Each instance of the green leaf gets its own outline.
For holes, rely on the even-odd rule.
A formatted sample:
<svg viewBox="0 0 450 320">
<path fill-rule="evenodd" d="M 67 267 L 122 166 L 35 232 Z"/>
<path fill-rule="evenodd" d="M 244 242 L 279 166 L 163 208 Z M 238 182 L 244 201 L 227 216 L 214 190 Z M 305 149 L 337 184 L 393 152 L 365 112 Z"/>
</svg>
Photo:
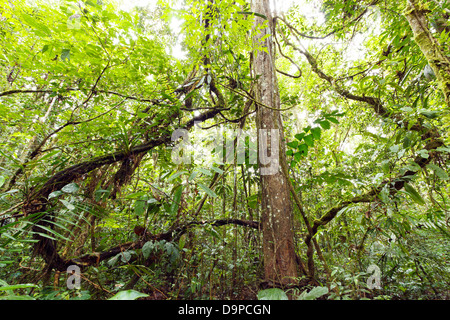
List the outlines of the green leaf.
<svg viewBox="0 0 450 320">
<path fill-rule="evenodd" d="M 288 146 L 295 149 L 296 148 L 297 148 L 299 143 L 297 142 L 299 141 L 294 141 L 287 143 L 287 147 Z"/>
<path fill-rule="evenodd" d="M 272 289 L 267 289 L 259 291 L 257 295 L 258 300 L 288 300 L 288 298 L 285 292 L 282 290 L 278 288 L 270 288 Z"/>
<path fill-rule="evenodd" d="M 306 156 L 308 152 L 308 145 L 304 143 L 300 145 L 299 144 L 298 149 L 301 155 Z"/>
<path fill-rule="evenodd" d="M 21 16 L 25 23 L 30 26 L 38 32 L 37 35 L 50 36 L 51 34 L 51 32 L 49 28 L 45 25 L 41 23 L 34 19 L 34 17 L 24 13 L 22 13 Z"/>
<path fill-rule="evenodd" d="M 407 183 L 405 183 L 404 188 L 405 190 L 408 194 L 414 201 L 420 205 L 425 205 L 425 201 L 424 200 L 421 196 L 412 186 Z"/>
<path fill-rule="evenodd" d="M 136 216 L 140 216 L 144 214 L 144 213 L 147 208 L 147 201 L 143 199 L 140 199 L 135 201 L 134 213 Z"/>
<path fill-rule="evenodd" d="M 336 124 L 340 123 L 339 122 L 336 118 L 328 116 L 325 118 L 331 122 L 335 123 Z"/>
<path fill-rule="evenodd" d="M 142 197 L 146 195 L 146 192 L 144 191 L 139 191 L 134 193 L 128 194 L 129 195 L 125 196 L 125 199 L 134 199 Z"/>
<path fill-rule="evenodd" d="M 32 284 L 18 284 L 16 285 L 9 285 L 0 287 L 0 291 L 11 290 L 20 289 L 29 288 L 33 288 L 38 287 L 38 285 Z"/>
<path fill-rule="evenodd" d="M 331 127 L 330 122 L 326 120 L 321 120 L 323 121 L 319 121 L 319 125 L 324 129 L 330 129 Z"/>
<path fill-rule="evenodd" d="M 390 171 L 390 164 L 389 160 L 385 160 L 381 162 L 381 167 L 384 173 L 389 173 Z"/>
<path fill-rule="evenodd" d="M 310 147 L 312 147 L 314 144 L 314 139 L 313 134 L 308 134 L 310 135 L 306 135 L 304 138 L 305 143 Z"/>
<path fill-rule="evenodd" d="M 70 57 L 71 53 L 70 54 L 70 49 L 63 49 L 61 53 L 61 59 L 62 61 L 66 60 L 70 61 Z"/>
<path fill-rule="evenodd" d="M 206 193 L 211 197 L 216 198 L 217 196 L 217 194 L 215 192 L 205 185 L 201 183 L 197 183 L 198 186 Z"/>
<path fill-rule="evenodd" d="M 424 149 L 422 149 L 416 152 L 423 158 L 428 159 L 429 157 L 429 155 L 428 150 Z"/>
<path fill-rule="evenodd" d="M 316 287 L 307 292 L 306 293 L 306 289 L 297 299 L 300 300 L 314 300 L 328 293 L 329 291 L 327 287 Z"/>
<path fill-rule="evenodd" d="M 14 295 L 9 295 L 5 296 L 0 296 L 0 300 L 36 300 L 36 299 L 30 296 L 26 295 L 20 295 L 22 296 Z"/>
<path fill-rule="evenodd" d="M 147 259 L 150 255 L 154 249 L 155 246 L 153 241 L 149 241 L 145 243 L 142 248 L 142 253 L 145 259 Z"/>
<path fill-rule="evenodd" d="M 79 186 L 75 183 L 70 183 L 66 185 L 61 189 L 62 192 L 67 193 L 71 193 L 71 194 L 75 193 L 79 190 Z"/>
<path fill-rule="evenodd" d="M 171 215 L 175 216 L 177 212 L 180 204 L 183 187 L 182 185 L 175 187 L 174 196 L 171 204 L 170 211 Z"/>
<path fill-rule="evenodd" d="M 199 171 L 204 174 L 210 176 L 212 175 L 211 171 L 207 169 L 203 168 L 198 168 Z"/>
<path fill-rule="evenodd" d="M 317 140 L 321 138 L 321 128 L 319 127 L 314 127 L 316 128 L 312 128 L 311 131 L 314 138 L 315 139 Z"/>
<path fill-rule="evenodd" d="M 406 136 L 405 138 L 404 136 L 403 143 L 403 148 L 405 149 L 411 146 L 411 140 Z"/>
<path fill-rule="evenodd" d="M 48 198 L 49 200 L 55 197 L 57 197 L 63 194 L 63 192 L 59 190 L 55 191 L 49 194 Z"/>
<path fill-rule="evenodd" d="M 72 211 L 73 210 L 75 209 L 75 206 L 69 202 L 63 199 L 58 200 L 61 201 L 67 209 Z"/>
<path fill-rule="evenodd" d="M 214 166 L 211 166 L 211 169 L 219 174 L 223 174 L 224 171 L 221 169 Z"/>
<path fill-rule="evenodd" d="M 0 176 L 0 187 L 2 187 L 4 183 L 6 180 L 7 179 L 3 176 Z"/>
<path fill-rule="evenodd" d="M 439 117 L 440 113 L 439 111 L 430 111 L 422 109 L 422 110 L 419 111 L 419 113 L 430 119 L 434 119 L 438 117 Z"/>
<path fill-rule="evenodd" d="M 125 290 L 119 292 L 112 297 L 107 300 L 135 300 L 139 298 L 146 297 L 150 296 L 149 295 L 133 290 Z"/>
<path fill-rule="evenodd" d="M 294 136 L 297 140 L 301 141 L 305 135 L 305 133 L 299 133 L 301 134 L 297 134 Z"/>
<path fill-rule="evenodd" d="M 428 168 L 434 171 L 434 172 L 439 178 L 443 180 L 447 180 L 449 179 L 449 175 L 443 169 L 438 166 L 434 164 L 428 164 L 427 167 Z"/>
<path fill-rule="evenodd" d="M 169 182 L 177 178 L 181 175 L 189 172 L 186 171 L 180 171 L 170 176 L 167 180 Z"/>
<path fill-rule="evenodd" d="M 189 183 L 190 182 L 198 175 L 198 171 L 193 171 L 195 172 L 192 172 L 188 179 Z"/>
</svg>

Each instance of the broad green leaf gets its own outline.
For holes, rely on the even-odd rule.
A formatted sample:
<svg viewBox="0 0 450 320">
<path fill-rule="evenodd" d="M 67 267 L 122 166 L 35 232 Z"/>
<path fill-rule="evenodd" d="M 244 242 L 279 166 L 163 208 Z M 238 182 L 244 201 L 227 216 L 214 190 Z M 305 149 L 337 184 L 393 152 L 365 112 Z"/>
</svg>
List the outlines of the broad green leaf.
<svg viewBox="0 0 450 320">
<path fill-rule="evenodd" d="M 180 171 L 170 176 L 167 180 L 169 182 L 177 178 L 181 175 L 187 173 L 187 171 Z"/>
<path fill-rule="evenodd" d="M 217 196 L 217 194 L 215 192 L 205 185 L 201 183 L 197 183 L 198 186 L 206 193 L 211 197 L 216 198 Z"/>
<path fill-rule="evenodd" d="M 298 135 L 297 133 L 294 137 L 298 140 L 301 141 L 305 135 L 305 133 L 300 133 Z"/>
<path fill-rule="evenodd" d="M 297 142 L 299 141 L 292 141 L 286 144 L 288 145 L 288 146 L 295 149 L 296 148 L 297 148 L 299 143 Z"/>
<path fill-rule="evenodd" d="M 150 255 L 154 249 L 155 246 L 153 241 L 149 241 L 145 243 L 142 248 L 143 257 L 147 259 Z"/>
<path fill-rule="evenodd" d="M 55 197 L 57 197 L 65 193 L 61 192 L 63 191 L 58 190 L 56 191 L 55 191 L 49 194 L 48 198 L 49 200 Z"/>
<path fill-rule="evenodd" d="M 51 34 L 51 32 L 49 28 L 45 25 L 39 22 L 33 17 L 27 14 L 23 13 L 21 15 L 26 24 L 30 26 L 37 31 L 38 31 L 38 35 L 40 34 L 46 36 L 50 36 Z"/>
<path fill-rule="evenodd" d="M 66 60 L 70 60 L 71 50 L 69 49 L 63 49 L 61 53 L 61 59 L 62 61 Z"/>
<path fill-rule="evenodd" d="M 189 183 L 190 182 L 195 179 L 195 178 L 198 174 L 198 171 L 193 171 L 195 172 L 192 172 L 188 179 Z"/>
<path fill-rule="evenodd" d="M 211 170 L 212 170 L 218 173 L 218 174 L 222 174 L 224 171 L 221 169 L 217 167 L 213 166 L 211 166 Z"/>
<path fill-rule="evenodd" d="M 428 150 L 424 149 L 422 149 L 416 152 L 423 158 L 428 159 L 429 155 Z"/>
<path fill-rule="evenodd" d="M 133 199 L 140 198 L 146 195 L 147 193 L 144 191 L 139 191 L 134 193 L 128 194 L 126 197 L 125 195 L 125 199 Z"/>
<path fill-rule="evenodd" d="M 308 134 L 310 135 L 306 135 L 304 138 L 305 143 L 310 147 L 312 147 L 314 144 L 314 139 L 313 134 Z"/>
<path fill-rule="evenodd" d="M 319 125 L 324 129 L 330 129 L 331 127 L 330 122 L 326 120 L 321 120 L 323 121 L 319 121 Z"/>
<path fill-rule="evenodd" d="M 304 143 L 300 145 L 299 144 L 298 149 L 301 155 L 306 156 L 308 152 L 308 145 Z"/>
<path fill-rule="evenodd" d="M 125 290 L 119 292 L 112 297 L 107 300 L 135 300 L 139 298 L 147 297 L 150 295 L 133 290 Z"/>
<path fill-rule="evenodd" d="M 32 288 L 38 287 L 38 285 L 32 284 L 19 284 L 15 285 L 9 285 L 0 287 L 0 291 L 11 290 L 19 289 Z"/>
<path fill-rule="evenodd" d="M 340 123 L 339 122 L 336 118 L 327 116 L 326 118 L 327 120 L 336 124 Z"/>
<path fill-rule="evenodd" d="M 4 176 L 0 176 L 0 187 L 2 187 L 6 179 Z"/>
<path fill-rule="evenodd" d="M 424 200 L 421 196 L 412 186 L 407 183 L 405 183 L 404 188 L 405 190 L 412 199 L 417 203 L 421 205 L 425 205 L 425 201 Z"/>
<path fill-rule="evenodd" d="M 119 254 L 122 262 L 125 263 L 127 263 L 131 258 L 132 253 L 129 251 L 125 251 Z"/>
<path fill-rule="evenodd" d="M 177 212 L 180 204 L 183 187 L 182 185 L 175 187 L 174 195 L 172 201 L 171 205 L 170 210 L 171 215 L 176 215 Z"/>
<path fill-rule="evenodd" d="M 427 166 L 428 168 L 433 170 L 436 175 L 441 179 L 444 180 L 448 180 L 449 178 L 449 177 L 446 171 L 445 171 L 441 168 L 438 166 L 434 164 L 428 164 Z"/>
<path fill-rule="evenodd" d="M 431 111 L 422 109 L 422 110 L 418 111 L 421 112 L 419 113 L 430 119 L 434 119 L 438 117 L 439 117 L 440 113 L 439 111 Z"/>
<path fill-rule="evenodd" d="M 278 288 L 270 288 L 272 289 L 267 289 L 259 291 L 257 295 L 258 300 L 289 300 L 285 292 L 282 290 Z"/>
<path fill-rule="evenodd" d="M 75 206 L 66 200 L 62 199 L 58 200 L 61 201 L 67 209 L 73 211 L 71 210 L 75 210 Z"/>
<path fill-rule="evenodd" d="M 204 174 L 210 176 L 212 175 L 211 171 L 207 169 L 203 168 L 198 168 L 199 171 Z"/>
<path fill-rule="evenodd" d="M 306 290 L 296 299 L 301 300 L 314 300 L 328 293 L 329 291 L 327 287 L 316 287 L 307 292 Z"/>
<path fill-rule="evenodd" d="M 140 216 L 144 214 L 146 210 L 148 205 L 147 203 L 147 199 L 140 199 L 135 201 L 134 213 L 136 216 Z"/>
<path fill-rule="evenodd" d="M 75 193 L 79 190 L 79 186 L 75 183 L 71 183 L 66 185 L 61 189 L 62 192 L 67 193 Z"/>
<path fill-rule="evenodd" d="M 8 295 L 6 296 L 0 296 L 0 300 L 36 300 L 36 299 L 30 296 L 26 295 Z"/>
<path fill-rule="evenodd" d="M 315 127 L 311 129 L 312 134 L 315 140 L 316 138 L 316 140 L 320 139 L 321 135 L 321 128 L 319 127 Z"/>
</svg>

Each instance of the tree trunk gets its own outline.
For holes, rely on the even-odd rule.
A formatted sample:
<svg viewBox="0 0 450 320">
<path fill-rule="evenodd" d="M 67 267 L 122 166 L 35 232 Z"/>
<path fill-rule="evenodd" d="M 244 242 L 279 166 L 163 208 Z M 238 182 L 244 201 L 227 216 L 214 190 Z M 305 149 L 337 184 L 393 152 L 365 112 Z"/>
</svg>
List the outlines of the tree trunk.
<svg viewBox="0 0 450 320">
<path fill-rule="evenodd" d="M 255 33 L 253 41 L 256 48 L 263 48 L 263 50 L 256 49 L 254 53 L 253 71 L 258 80 L 255 92 L 258 108 L 257 117 L 259 162 L 262 196 L 262 214 L 261 219 L 263 235 L 263 243 L 265 279 L 269 284 L 285 286 L 294 283 L 297 276 L 297 268 L 292 225 L 292 215 L 293 209 L 287 179 L 281 167 L 283 161 L 286 165 L 283 127 L 280 114 L 276 109 L 280 109 L 280 100 L 274 61 L 274 48 L 272 35 L 262 40 L 260 39 L 274 30 L 272 15 L 269 4 L 269 0 L 255 0 L 252 4 L 252 11 L 266 16 L 268 20 L 255 15 Z M 262 29 L 261 25 L 268 22 L 268 28 Z"/>
<path fill-rule="evenodd" d="M 431 33 L 428 20 L 425 9 L 421 7 L 421 3 L 416 0 L 410 0 L 405 11 L 405 16 L 409 23 L 414 35 L 414 39 L 424 55 L 429 65 L 433 70 L 436 76 L 439 85 L 444 95 L 447 106 L 450 107 L 450 59 L 446 56 L 444 51 Z"/>
</svg>

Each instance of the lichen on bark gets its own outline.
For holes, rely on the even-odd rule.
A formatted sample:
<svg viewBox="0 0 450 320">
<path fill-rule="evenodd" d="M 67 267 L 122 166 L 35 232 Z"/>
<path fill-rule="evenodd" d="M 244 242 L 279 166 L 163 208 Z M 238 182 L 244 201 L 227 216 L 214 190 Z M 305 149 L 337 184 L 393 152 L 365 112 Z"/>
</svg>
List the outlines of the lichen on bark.
<svg viewBox="0 0 450 320">
<path fill-rule="evenodd" d="M 405 9 L 404 14 L 408 21 L 414 35 L 414 39 L 427 60 L 428 64 L 433 70 L 436 76 L 439 87 L 442 90 L 447 107 L 450 107 L 450 59 L 445 54 L 444 50 L 433 36 L 429 28 L 429 20 L 426 13 L 429 12 L 425 3 L 415 0 L 409 0 Z"/>
</svg>

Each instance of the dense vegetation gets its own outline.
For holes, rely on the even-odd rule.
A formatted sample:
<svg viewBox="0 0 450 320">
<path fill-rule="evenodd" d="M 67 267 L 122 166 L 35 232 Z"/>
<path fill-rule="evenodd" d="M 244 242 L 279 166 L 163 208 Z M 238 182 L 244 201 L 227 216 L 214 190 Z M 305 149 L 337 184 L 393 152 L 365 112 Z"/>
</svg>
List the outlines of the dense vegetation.
<svg viewBox="0 0 450 320">
<path fill-rule="evenodd" d="M 146 5 L 133 8 L 105 0 L 76 1 L 72 0 L 22 1 L 0 0 L 0 299 L 266 299 L 450 299 L 450 134 L 450 4 L 448 0 L 381 1 L 377 0 L 293 1 L 288 11 L 284 1 L 207 0 L 149 0 Z M 267 127 L 280 131 L 279 168 L 276 175 L 263 175 L 260 132 Z M 278 192 L 288 195 L 281 202 Z"/>
</svg>

